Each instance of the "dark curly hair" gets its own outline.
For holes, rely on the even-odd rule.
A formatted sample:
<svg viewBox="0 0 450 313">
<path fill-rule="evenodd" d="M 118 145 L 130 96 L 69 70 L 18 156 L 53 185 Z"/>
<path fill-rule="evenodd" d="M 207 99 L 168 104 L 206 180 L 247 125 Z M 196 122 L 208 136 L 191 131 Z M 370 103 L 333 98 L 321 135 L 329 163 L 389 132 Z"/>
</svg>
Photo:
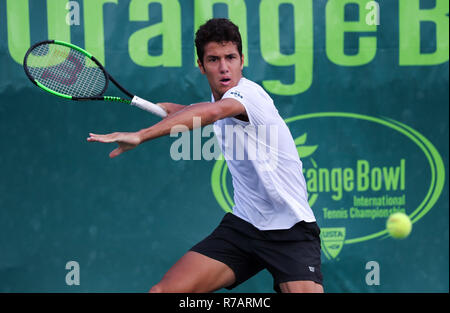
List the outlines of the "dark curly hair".
<svg viewBox="0 0 450 313">
<path fill-rule="evenodd" d="M 202 65 L 203 63 L 204 51 L 204 47 L 210 42 L 215 42 L 219 43 L 224 42 L 231 42 L 237 45 L 239 54 L 242 59 L 242 41 L 239 29 L 236 25 L 229 20 L 225 18 L 214 18 L 209 20 L 198 29 L 196 33 L 195 43 L 197 51 L 197 55 Z"/>
</svg>

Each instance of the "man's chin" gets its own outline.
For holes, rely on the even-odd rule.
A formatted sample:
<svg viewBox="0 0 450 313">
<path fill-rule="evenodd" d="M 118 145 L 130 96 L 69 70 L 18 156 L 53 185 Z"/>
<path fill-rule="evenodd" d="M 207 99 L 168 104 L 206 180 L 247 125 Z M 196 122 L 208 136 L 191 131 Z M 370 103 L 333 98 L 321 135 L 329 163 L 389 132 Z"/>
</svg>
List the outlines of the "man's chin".
<svg viewBox="0 0 450 313">
<path fill-rule="evenodd" d="M 219 87 L 215 89 L 215 92 L 218 96 L 220 100 L 226 92 L 237 85 L 238 84 L 231 84 L 228 86 L 219 86 Z"/>
<path fill-rule="evenodd" d="M 227 92 L 229 90 L 237 85 L 236 83 L 232 82 L 231 82 L 226 86 L 220 86 L 220 92 L 223 92 L 223 94 Z"/>
</svg>

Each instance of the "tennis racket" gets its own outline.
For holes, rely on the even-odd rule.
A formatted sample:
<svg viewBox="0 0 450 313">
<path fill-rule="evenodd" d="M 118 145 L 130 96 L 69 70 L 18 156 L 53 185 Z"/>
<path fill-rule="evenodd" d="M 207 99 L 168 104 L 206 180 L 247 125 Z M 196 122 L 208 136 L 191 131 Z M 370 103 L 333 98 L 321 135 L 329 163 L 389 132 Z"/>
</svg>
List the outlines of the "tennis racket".
<svg viewBox="0 0 450 313">
<path fill-rule="evenodd" d="M 111 102 L 118 102 L 132 105 L 161 117 L 166 117 L 167 113 L 164 109 L 157 105 L 132 94 L 119 84 L 105 69 L 97 59 L 88 52 L 72 44 L 55 40 L 48 40 L 37 43 L 30 47 L 25 56 L 23 64 L 26 74 L 33 83 L 44 90 L 54 95 L 64 98 L 77 101 L 84 100 L 101 100 Z M 110 81 L 130 99 L 113 96 L 104 96 Z"/>
</svg>

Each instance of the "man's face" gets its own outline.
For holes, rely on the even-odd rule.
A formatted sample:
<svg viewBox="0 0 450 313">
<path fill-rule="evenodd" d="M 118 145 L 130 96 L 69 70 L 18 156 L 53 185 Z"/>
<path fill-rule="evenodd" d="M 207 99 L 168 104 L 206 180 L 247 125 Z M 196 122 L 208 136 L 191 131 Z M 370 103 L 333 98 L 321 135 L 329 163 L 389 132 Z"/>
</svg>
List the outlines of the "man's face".
<svg viewBox="0 0 450 313">
<path fill-rule="evenodd" d="M 211 42 L 206 45 L 204 50 L 203 65 L 198 59 L 198 64 L 201 72 L 206 75 L 213 95 L 216 101 L 220 100 L 225 92 L 238 84 L 242 76 L 243 64 L 244 66 L 243 58 L 240 57 L 237 47 L 233 42 L 225 42 L 219 43 L 215 42 Z"/>
</svg>

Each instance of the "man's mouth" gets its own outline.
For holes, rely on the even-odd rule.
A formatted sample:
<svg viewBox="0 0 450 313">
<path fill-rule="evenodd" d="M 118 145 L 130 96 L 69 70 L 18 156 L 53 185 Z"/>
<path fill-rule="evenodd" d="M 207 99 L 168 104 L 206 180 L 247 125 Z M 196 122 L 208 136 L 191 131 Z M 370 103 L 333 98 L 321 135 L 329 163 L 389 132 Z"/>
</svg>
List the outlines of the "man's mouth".
<svg viewBox="0 0 450 313">
<path fill-rule="evenodd" d="M 230 84 L 229 83 L 231 82 L 231 79 L 229 78 L 224 78 L 220 80 L 221 84 L 226 86 Z"/>
</svg>

